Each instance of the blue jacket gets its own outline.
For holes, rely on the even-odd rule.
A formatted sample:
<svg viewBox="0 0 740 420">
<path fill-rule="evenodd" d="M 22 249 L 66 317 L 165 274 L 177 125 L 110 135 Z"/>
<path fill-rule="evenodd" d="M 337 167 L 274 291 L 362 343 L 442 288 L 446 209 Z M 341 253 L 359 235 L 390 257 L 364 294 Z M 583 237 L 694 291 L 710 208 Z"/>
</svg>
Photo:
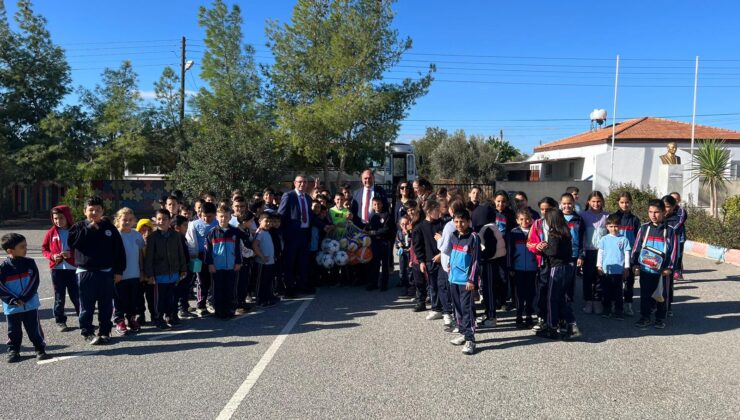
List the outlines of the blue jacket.
<svg viewBox="0 0 740 420">
<path fill-rule="evenodd" d="M 0 298 L 3 304 L 3 311 L 5 315 L 11 315 L 31 311 L 39 308 L 40 302 L 37 291 L 39 284 L 39 276 L 38 269 L 33 259 L 22 257 L 8 258 L 0 264 Z M 16 304 L 19 300 L 25 303 L 21 305 Z"/>
<path fill-rule="evenodd" d="M 640 221 L 638 217 L 631 213 L 625 213 L 619 210 L 613 214 L 615 214 L 620 217 L 620 228 L 619 233 L 623 236 L 629 241 L 630 245 L 634 244 L 635 239 L 638 231 L 641 225 Z"/>
<path fill-rule="evenodd" d="M 585 230 L 583 219 L 576 213 L 569 215 L 564 215 L 571 234 L 572 244 L 572 249 L 573 251 L 572 256 L 574 260 L 578 258 L 585 258 L 585 254 L 583 246 L 583 241 Z"/>
<path fill-rule="evenodd" d="M 197 257 L 205 252 L 206 238 L 213 228 L 219 225 L 215 219 L 210 223 L 205 223 L 201 218 L 189 223 L 186 235 L 186 239 L 191 257 Z"/>
<path fill-rule="evenodd" d="M 477 234 L 471 231 L 461 235 L 458 231 L 454 232 L 449 244 L 450 252 L 450 261 L 449 282 L 458 285 L 464 285 L 469 282 L 474 284 L 478 284 L 479 277 L 480 257 L 480 242 Z"/>
<path fill-rule="evenodd" d="M 215 227 L 208 235 L 206 242 L 205 264 L 215 266 L 216 270 L 233 270 L 236 264 L 241 264 L 242 261 L 240 243 L 241 235 L 237 228 L 231 227 L 224 230 L 219 227 Z"/>
<path fill-rule="evenodd" d="M 664 222 L 657 226 L 649 222 L 642 225 L 638 231 L 632 250 L 631 261 L 632 266 L 639 264 L 641 270 L 649 273 L 656 274 L 661 270 L 666 269 L 673 269 L 676 260 L 677 248 L 677 236 L 673 228 Z M 643 248 L 643 242 L 645 247 L 650 247 L 662 253 L 663 253 L 662 265 L 656 270 L 645 264 L 644 258 L 640 258 Z M 647 259 L 651 259 L 649 255 L 646 255 Z"/>
<path fill-rule="evenodd" d="M 524 232 L 521 227 L 515 227 L 510 233 L 510 239 L 507 243 L 508 247 L 507 255 L 509 259 L 509 268 L 515 271 L 536 271 L 538 267 L 535 254 L 528 249 L 526 245 L 528 237 L 529 231 Z"/>
</svg>

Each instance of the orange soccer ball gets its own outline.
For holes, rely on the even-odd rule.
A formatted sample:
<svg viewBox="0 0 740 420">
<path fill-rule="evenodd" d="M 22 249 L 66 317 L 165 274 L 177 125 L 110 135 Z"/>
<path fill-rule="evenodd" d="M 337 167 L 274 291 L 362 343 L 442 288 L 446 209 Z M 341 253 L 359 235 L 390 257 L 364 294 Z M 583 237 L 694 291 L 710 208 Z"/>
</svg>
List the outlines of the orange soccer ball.
<svg viewBox="0 0 740 420">
<path fill-rule="evenodd" d="M 371 261 L 373 256 L 371 248 L 367 247 L 362 247 L 357 253 L 357 257 L 358 255 L 359 262 L 364 264 L 369 262 Z"/>
</svg>

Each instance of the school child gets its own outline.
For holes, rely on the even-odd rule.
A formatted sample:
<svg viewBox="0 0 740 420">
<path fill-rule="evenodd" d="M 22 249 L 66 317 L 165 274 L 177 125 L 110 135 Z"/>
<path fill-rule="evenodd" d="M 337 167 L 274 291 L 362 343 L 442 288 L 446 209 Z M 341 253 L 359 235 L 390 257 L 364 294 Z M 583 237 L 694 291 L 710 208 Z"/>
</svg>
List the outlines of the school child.
<svg viewBox="0 0 740 420">
<path fill-rule="evenodd" d="M 155 325 L 160 329 L 167 329 L 175 327 L 181 323 L 177 315 L 176 295 L 177 283 L 186 279 L 187 275 L 187 262 L 180 235 L 172 230 L 169 211 L 165 209 L 156 210 L 155 221 L 158 229 L 151 234 L 147 241 L 144 262 L 144 272 L 149 282 L 155 282 L 156 314 Z"/>
<path fill-rule="evenodd" d="M 242 256 L 242 263 L 241 268 L 237 277 L 236 300 L 236 306 L 235 315 L 242 315 L 251 311 L 251 306 L 247 299 L 254 289 L 252 281 L 252 273 L 255 255 L 252 249 L 252 241 L 254 237 L 253 233 L 256 229 L 254 214 L 247 210 L 247 211 L 238 217 L 239 227 L 237 228 L 241 231 L 240 249 Z"/>
<path fill-rule="evenodd" d="M 321 237 L 321 231 L 317 225 L 311 225 L 310 229 L 309 254 L 309 269 L 310 271 L 308 276 L 310 284 L 319 285 L 324 283 L 328 284 L 338 277 L 338 267 L 333 267 L 329 273 L 316 261 L 316 257 L 320 249 Z M 321 209 L 321 205 L 317 200 L 313 200 L 311 204 L 311 211 L 317 218 L 320 217 Z"/>
<path fill-rule="evenodd" d="M 508 267 L 516 289 L 516 329 L 532 328 L 534 324 L 532 316 L 535 312 L 534 305 L 534 300 L 536 293 L 538 267 L 535 254 L 526 247 L 527 240 L 531 226 L 533 222 L 531 212 L 524 207 L 516 212 L 518 227 L 511 230 L 507 248 Z"/>
<path fill-rule="evenodd" d="M 589 314 L 593 313 L 600 314 L 603 312 L 602 297 L 602 290 L 601 277 L 596 267 L 598 248 L 598 241 L 607 234 L 606 227 L 606 220 L 608 213 L 603 210 L 604 202 L 604 197 L 600 191 L 592 191 L 587 198 L 588 209 L 578 214 L 583 218 L 584 228 L 583 244 L 584 248 L 583 269 L 583 297 L 585 301 L 583 312 Z"/>
<path fill-rule="evenodd" d="M 461 335 L 449 341 L 454 345 L 464 345 L 462 352 L 467 355 L 475 354 L 475 307 L 474 296 L 475 286 L 479 281 L 479 274 L 480 261 L 479 257 L 480 243 L 478 235 L 470 229 L 470 213 L 463 208 L 454 214 L 453 219 L 456 229 L 446 249 L 450 256 L 448 271 L 451 294 L 456 315 L 458 330 Z"/>
<path fill-rule="evenodd" d="M 479 290 L 483 298 L 485 310 L 485 314 L 476 320 L 478 327 L 495 327 L 496 323 L 497 291 L 501 293 L 505 293 L 505 289 L 506 279 L 510 276 L 505 272 L 507 266 L 506 253 L 506 241 L 499 228 L 497 223 L 488 223 L 482 227 L 478 233 L 481 246 L 480 256 L 481 262 L 481 280 Z M 512 297 L 516 294 L 512 291 Z"/>
<path fill-rule="evenodd" d="M 193 210 L 191 206 L 187 204 L 184 203 L 180 205 L 179 215 L 184 217 L 189 221 L 193 220 Z M 174 221 L 174 216 L 173 219 Z"/>
<path fill-rule="evenodd" d="M 667 307 L 666 303 L 668 287 L 667 280 L 672 276 L 677 254 L 677 236 L 674 230 L 664 221 L 665 206 L 663 201 L 655 199 L 648 202 L 648 212 L 649 222 L 643 224 L 638 231 L 633 248 L 631 258 L 634 273 L 640 277 L 640 305 L 641 317 L 634 326 L 644 329 L 650 326 L 653 307 L 656 307 L 654 328 L 665 329 L 665 319 Z"/>
<path fill-rule="evenodd" d="M 285 280 L 284 274 L 282 269 L 283 255 L 284 248 L 282 235 L 280 231 L 281 222 L 281 218 L 276 212 L 266 209 L 265 211 L 269 213 L 271 218 L 268 232 L 271 237 L 274 250 L 274 255 L 273 255 L 275 267 L 272 271 L 274 275 L 272 290 L 287 297 L 295 297 L 295 295 L 291 294 L 284 280 Z"/>
<path fill-rule="evenodd" d="M 416 224 L 413 228 L 412 237 L 412 245 L 414 249 L 414 253 L 419 264 L 420 280 L 424 281 L 420 287 L 427 288 L 431 306 L 430 312 L 426 317 L 427 320 L 432 320 L 443 319 L 443 305 L 438 294 L 439 290 L 437 282 L 440 258 L 438 249 L 434 237 L 434 233 L 442 229 L 437 229 L 439 216 L 439 206 L 437 202 L 429 199 L 424 206 L 425 219 Z M 419 291 L 420 285 L 417 283 L 417 300 L 422 299 Z"/>
<path fill-rule="evenodd" d="M 383 201 L 378 196 L 372 199 L 373 216 L 371 216 L 369 223 L 369 235 L 372 241 L 373 262 L 373 266 L 371 270 L 372 274 L 376 276 L 375 280 L 371 279 L 367 289 L 372 290 L 380 288 L 381 292 L 387 290 L 391 267 L 390 262 L 391 252 L 390 243 L 393 239 L 395 225 L 391 213 L 387 211 L 384 207 Z M 378 277 L 378 269 L 382 270 Z"/>
<path fill-rule="evenodd" d="M 570 193 L 564 193 L 560 199 L 560 206 L 571 234 L 572 250 L 572 255 L 571 268 L 572 276 L 568 280 L 566 287 L 566 304 L 571 305 L 575 297 L 575 289 L 576 277 L 578 269 L 582 267 L 584 259 L 583 250 L 583 238 L 585 229 L 583 219 L 575 211 L 575 201 Z"/>
<path fill-rule="evenodd" d="M 115 284 L 114 307 L 114 316 L 115 332 L 119 335 L 126 335 L 129 330 L 136 332 L 140 329 L 140 324 L 136 318 L 140 312 L 139 308 L 140 284 L 143 277 L 143 266 L 142 261 L 145 244 L 143 237 L 139 232 L 133 229 L 136 224 L 135 215 L 130 208 L 124 207 L 115 214 L 115 225 L 120 234 L 126 256 L 126 268 L 122 275 L 122 280 Z"/>
<path fill-rule="evenodd" d="M 414 312 L 422 312 L 427 310 L 426 305 L 428 294 L 426 267 L 423 272 L 421 267 L 424 263 L 423 259 L 419 258 L 416 252 L 416 243 L 417 227 L 425 219 L 424 212 L 415 207 L 409 207 L 407 210 L 407 215 L 409 218 L 410 239 L 411 245 L 409 249 L 409 265 L 411 269 L 411 274 L 413 281 L 413 285 L 415 289 L 415 300 L 416 304 L 413 309 Z"/>
<path fill-rule="evenodd" d="M 453 332 L 455 328 L 452 324 L 454 320 L 454 310 L 450 293 L 449 276 L 449 261 L 450 257 L 449 244 L 456 229 L 454 221 L 451 220 L 444 224 L 442 232 L 434 234 L 437 246 L 440 251 L 440 262 L 441 268 L 438 275 L 438 288 L 445 290 L 447 299 L 443 304 L 443 324 L 447 332 Z M 452 217 L 457 212 L 465 208 L 463 201 L 458 199 L 453 201 L 448 208 L 448 214 Z M 486 326 L 494 326 L 489 322 Z"/>
<path fill-rule="evenodd" d="M 178 197 L 174 195 L 169 195 L 165 201 L 165 209 L 167 209 L 170 215 L 170 219 L 179 214 L 180 208 L 180 203 Z"/>
<path fill-rule="evenodd" d="M 511 210 L 509 197 L 507 191 L 499 190 L 494 193 L 495 222 L 505 241 L 508 240 L 508 236 L 511 230 L 517 226 L 514 212 Z M 508 271 L 504 270 L 501 276 L 501 281 L 495 282 L 494 287 L 494 294 L 497 300 L 496 306 L 506 311 L 514 307 L 513 302 L 515 298 L 514 294 L 515 292 L 513 281 L 509 276 Z"/>
<path fill-rule="evenodd" d="M 178 215 L 172 218 L 171 223 L 171 227 L 173 231 L 178 233 L 180 237 L 180 241 L 183 249 L 188 268 L 186 277 L 177 282 L 175 293 L 176 304 L 178 309 L 178 318 L 183 319 L 193 318 L 193 315 L 190 311 L 189 299 L 191 294 L 194 278 L 194 274 L 191 268 L 191 263 L 187 241 L 185 237 L 188 230 L 189 220 L 186 216 Z"/>
<path fill-rule="evenodd" d="M 186 236 L 191 260 L 198 259 L 201 263 L 201 271 L 196 273 L 197 294 L 196 303 L 196 309 L 199 316 L 206 316 L 212 313 L 208 308 L 209 299 L 209 294 L 211 287 L 211 274 L 208 269 L 207 265 L 202 262 L 205 260 L 206 238 L 213 228 L 217 226 L 216 215 L 216 208 L 214 204 L 203 202 L 199 218 L 189 224 Z"/>
<path fill-rule="evenodd" d="M 673 274 L 668 281 L 669 285 L 669 298 L 667 302 L 667 317 L 673 317 L 672 307 L 674 287 L 674 282 L 678 275 L 682 273 L 682 265 L 683 253 L 681 244 L 685 241 L 685 212 L 681 211 L 675 198 L 671 195 L 667 195 L 662 198 L 666 209 L 664 219 L 666 223 L 673 229 L 676 234 L 677 239 L 676 246 L 676 261 L 674 267 Z"/>
<path fill-rule="evenodd" d="M 399 286 L 403 288 L 402 297 L 410 297 L 408 291 L 410 284 L 409 249 L 411 245 L 410 237 L 409 220 L 407 216 L 404 214 L 398 222 L 398 228 L 395 239 L 396 255 L 399 261 Z"/>
<path fill-rule="evenodd" d="M 619 209 L 613 214 L 619 217 L 619 233 L 626 238 L 631 247 L 634 246 L 636 235 L 641 225 L 639 218 L 631 212 L 632 204 L 632 197 L 630 193 L 626 191 L 620 194 L 618 203 Z M 628 274 L 624 282 L 624 291 L 623 295 L 624 303 L 624 315 L 630 316 L 634 315 L 633 303 L 635 276 L 633 270 L 628 270 Z"/>
<path fill-rule="evenodd" d="M 155 296 L 155 283 L 146 278 L 143 274 L 139 275 L 141 279 L 137 293 L 137 303 L 138 315 L 137 320 L 140 326 L 146 325 L 146 308 L 149 312 L 151 322 L 155 322 L 157 315 L 156 309 L 157 299 Z M 135 231 L 141 234 L 145 245 L 149 237 L 154 231 L 156 227 L 152 220 L 148 218 L 141 218 L 136 224 Z M 142 256 L 138 267 L 143 271 L 143 256 Z"/>
<path fill-rule="evenodd" d="M 580 332 L 576 324 L 574 315 L 571 306 L 566 304 L 566 287 L 571 275 L 572 247 L 570 231 L 560 209 L 548 209 L 543 218 L 548 229 L 546 246 L 542 251 L 548 272 L 547 279 L 547 292 L 545 313 L 545 327 L 535 332 L 537 336 L 552 339 L 562 338 L 567 340 L 580 337 Z M 558 330 L 562 321 L 566 326 L 566 330 L 559 332 Z"/>
<path fill-rule="evenodd" d="M 522 209 L 526 210 L 530 213 L 530 217 L 532 221 L 536 220 L 540 218 L 540 214 L 528 205 L 528 198 L 527 194 L 523 191 L 517 191 L 514 198 L 517 208 L 517 212 L 516 216 L 518 221 L 518 210 L 522 210 Z"/>
<path fill-rule="evenodd" d="M 75 250 L 76 269 L 80 295 L 80 331 L 86 342 L 92 345 L 107 344 L 110 340 L 113 310 L 112 304 L 115 291 L 114 282 L 120 282 L 126 267 L 126 255 L 120 234 L 113 224 L 103 218 L 104 211 L 103 200 L 99 197 L 91 197 L 85 200 L 84 208 L 85 220 L 72 225 L 69 231 L 69 246 Z M 92 322 L 96 304 L 98 309 L 98 334 L 96 337 Z"/>
<path fill-rule="evenodd" d="M 68 246 L 69 227 L 74 223 L 70 208 L 64 204 L 51 209 L 51 215 L 53 226 L 46 232 L 42 244 L 42 253 L 49 261 L 52 282 L 54 289 L 54 305 L 53 309 L 57 330 L 61 332 L 71 331 L 66 323 L 67 319 L 65 312 L 65 300 L 67 293 L 78 317 L 79 315 L 79 291 L 75 274 L 76 269 L 73 250 Z"/>
<path fill-rule="evenodd" d="M 683 234 L 679 234 L 678 242 L 679 244 L 678 254 L 680 257 L 676 265 L 674 272 L 674 280 L 683 280 L 683 260 L 684 248 L 686 240 L 685 230 L 684 226 L 688 217 L 688 212 L 684 207 L 680 205 L 681 201 L 681 195 L 675 191 L 668 194 L 675 199 L 677 204 L 675 211 L 679 220 L 679 224 L 684 230 Z M 669 316 L 672 316 L 670 312 L 669 310 Z"/>
<path fill-rule="evenodd" d="M 198 198 L 194 201 L 193 208 L 193 212 L 191 220 L 192 222 L 201 218 L 202 211 L 202 207 L 205 202 L 202 198 Z"/>
<path fill-rule="evenodd" d="M 544 197 L 537 203 L 540 210 L 540 219 L 534 220 L 531 226 L 527 240 L 527 247 L 535 256 L 538 268 L 537 279 L 537 285 L 535 295 L 535 299 L 538 316 L 538 322 L 533 328 L 534 331 L 538 331 L 546 327 L 545 316 L 545 310 L 547 306 L 547 289 L 549 273 L 543 251 L 547 246 L 549 227 L 543 217 L 548 210 L 557 208 L 557 202 L 551 197 Z"/>
<path fill-rule="evenodd" d="M 252 244 L 252 248 L 255 254 L 256 272 L 256 277 L 258 280 L 256 290 L 256 304 L 262 306 L 272 306 L 280 300 L 274 294 L 273 287 L 275 263 L 274 256 L 275 255 L 272 237 L 269 232 L 272 219 L 270 213 L 264 212 L 259 215 L 259 226 Z"/>
<path fill-rule="evenodd" d="M 440 207 L 440 223 L 443 227 L 448 222 L 452 221 L 452 217 L 449 211 L 449 204 L 446 198 L 446 189 L 442 188 L 441 190 L 445 190 L 445 196 L 437 199 Z"/>
<path fill-rule="evenodd" d="M 337 192 L 334 196 L 334 206 L 329 209 L 329 216 L 333 225 L 336 226 L 335 233 L 339 238 L 344 237 L 346 229 L 346 222 L 351 219 L 349 208 L 346 205 L 344 196 L 341 192 Z"/>
<path fill-rule="evenodd" d="M 235 310 L 233 306 L 236 275 L 241 267 L 241 251 L 239 247 L 240 234 L 237 229 L 229 225 L 231 218 L 231 209 L 225 206 L 220 206 L 215 214 L 219 225 L 210 231 L 206 241 L 206 249 L 205 262 L 212 277 L 212 283 L 215 314 L 217 318 L 226 319 L 234 316 Z"/>
<path fill-rule="evenodd" d="M 7 320 L 8 353 L 6 359 L 8 363 L 14 363 L 20 361 L 20 347 L 22 340 L 22 328 L 25 328 L 27 336 L 34 346 L 37 360 L 46 360 L 52 357 L 45 352 L 46 343 L 38 312 L 40 302 L 37 291 L 40 282 L 38 269 L 33 259 L 26 258 L 27 244 L 25 237 L 16 233 L 7 233 L 0 238 L 0 245 L 7 254 L 7 258 L 0 264 L 0 300 L 2 300 L 3 312 Z"/>
<path fill-rule="evenodd" d="M 580 214 L 583 210 L 582 206 L 579 203 L 579 196 L 580 192 L 578 187 L 573 186 L 569 186 L 568 188 L 567 186 L 565 193 L 571 194 L 574 200 L 574 211 L 578 214 Z"/>
<path fill-rule="evenodd" d="M 623 281 L 627 278 L 630 266 L 630 257 L 631 247 L 628 239 L 620 234 L 620 217 L 615 214 L 607 217 L 606 226 L 609 234 L 601 238 L 598 245 L 597 268 L 602 277 L 604 291 L 602 300 L 604 307 L 602 317 L 623 320 Z"/>
</svg>

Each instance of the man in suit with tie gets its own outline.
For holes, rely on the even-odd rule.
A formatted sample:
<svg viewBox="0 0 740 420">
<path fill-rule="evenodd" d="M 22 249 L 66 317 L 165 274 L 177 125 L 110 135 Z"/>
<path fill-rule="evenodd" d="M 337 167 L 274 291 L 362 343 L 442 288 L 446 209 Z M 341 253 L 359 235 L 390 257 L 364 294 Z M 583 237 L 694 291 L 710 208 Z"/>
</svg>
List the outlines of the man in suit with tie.
<svg viewBox="0 0 740 420">
<path fill-rule="evenodd" d="M 281 218 L 281 230 L 283 237 L 284 248 L 283 252 L 284 262 L 284 271 L 286 287 L 286 297 L 295 297 L 298 292 L 313 293 L 307 282 L 307 275 L 309 268 L 309 252 L 310 228 L 313 224 L 327 231 L 331 230 L 332 226 L 327 226 L 319 219 L 315 217 L 311 210 L 312 198 L 305 192 L 306 180 L 302 175 L 297 175 L 294 181 L 294 189 L 283 194 L 277 212 Z"/>
<path fill-rule="evenodd" d="M 375 184 L 374 172 L 370 169 L 365 169 L 361 175 L 361 181 L 363 186 L 353 192 L 350 209 L 353 219 L 353 223 L 360 228 L 368 227 L 369 222 L 374 213 L 372 203 L 373 198 L 377 197 L 382 200 L 384 209 L 390 209 L 389 204 L 385 190 L 380 186 Z M 377 280 L 378 272 L 373 273 L 368 270 L 357 270 L 359 275 L 357 281 L 362 284 Z M 367 266 L 371 267 L 374 266 L 372 262 Z M 378 257 L 373 255 L 373 261 Z"/>
</svg>

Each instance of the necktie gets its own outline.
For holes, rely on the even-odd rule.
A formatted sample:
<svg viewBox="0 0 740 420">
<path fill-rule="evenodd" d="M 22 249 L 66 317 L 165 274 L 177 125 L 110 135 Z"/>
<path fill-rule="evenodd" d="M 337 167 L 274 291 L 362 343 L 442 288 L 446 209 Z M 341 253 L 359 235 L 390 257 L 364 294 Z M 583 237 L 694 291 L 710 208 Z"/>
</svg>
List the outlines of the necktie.
<svg viewBox="0 0 740 420">
<path fill-rule="evenodd" d="M 368 189 L 365 190 L 365 195 L 363 209 L 363 221 L 368 221 L 369 219 L 369 215 L 370 195 L 371 191 Z"/>
<path fill-rule="evenodd" d="M 307 213 L 306 206 L 303 195 L 299 194 L 298 196 L 300 209 L 301 209 L 301 223 L 304 224 L 307 222 L 308 217 Z"/>
</svg>

